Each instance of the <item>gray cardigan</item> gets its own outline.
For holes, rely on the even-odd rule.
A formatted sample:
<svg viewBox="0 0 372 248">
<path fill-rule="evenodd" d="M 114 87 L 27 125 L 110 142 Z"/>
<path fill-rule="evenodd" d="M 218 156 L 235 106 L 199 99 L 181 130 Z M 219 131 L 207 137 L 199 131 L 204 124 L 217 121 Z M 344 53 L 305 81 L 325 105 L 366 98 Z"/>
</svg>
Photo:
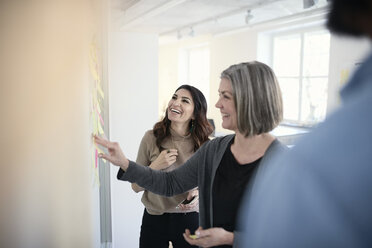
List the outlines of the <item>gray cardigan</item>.
<svg viewBox="0 0 372 248">
<path fill-rule="evenodd" d="M 129 162 L 129 166 L 126 172 L 120 169 L 117 176 L 117 179 L 136 183 L 142 187 L 154 193 L 166 196 L 170 196 L 183 193 L 199 186 L 199 197 L 200 227 L 207 228 L 213 227 L 213 222 L 212 189 L 214 178 L 218 167 L 230 141 L 236 136 L 234 135 L 227 135 L 227 136 L 216 138 L 202 145 L 184 165 L 172 171 L 166 172 L 153 170 L 146 166 L 139 165 L 132 161 Z M 263 158 L 260 163 L 260 166 L 268 160 L 276 150 L 285 150 L 284 145 L 277 140 L 274 140 L 265 153 Z"/>
</svg>

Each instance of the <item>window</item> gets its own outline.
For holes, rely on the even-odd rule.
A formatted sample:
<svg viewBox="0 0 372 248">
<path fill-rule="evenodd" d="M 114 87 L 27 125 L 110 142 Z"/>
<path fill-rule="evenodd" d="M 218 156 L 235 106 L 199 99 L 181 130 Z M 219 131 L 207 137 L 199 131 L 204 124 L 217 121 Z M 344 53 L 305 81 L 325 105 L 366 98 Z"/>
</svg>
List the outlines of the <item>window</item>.
<svg viewBox="0 0 372 248">
<path fill-rule="evenodd" d="M 193 86 L 199 89 L 204 95 L 206 99 L 209 107 L 209 55 L 209 54 L 209 46 L 206 44 L 180 50 L 179 73 L 179 84 L 188 84 Z"/>
<path fill-rule="evenodd" d="M 298 32 L 275 34 L 272 37 L 273 50 L 272 55 L 273 69 L 277 76 L 283 94 L 284 114 L 284 123 L 306 126 L 311 126 L 323 120 L 326 116 L 327 102 L 329 53 L 330 45 L 330 35 L 328 31 L 322 28 L 315 30 L 303 30 Z"/>
</svg>

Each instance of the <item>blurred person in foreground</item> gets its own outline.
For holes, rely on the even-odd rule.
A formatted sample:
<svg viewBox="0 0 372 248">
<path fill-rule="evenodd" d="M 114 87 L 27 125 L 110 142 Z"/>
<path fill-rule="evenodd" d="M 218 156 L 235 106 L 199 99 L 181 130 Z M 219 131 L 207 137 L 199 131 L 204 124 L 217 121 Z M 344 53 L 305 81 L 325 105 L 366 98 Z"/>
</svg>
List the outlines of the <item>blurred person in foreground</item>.
<svg viewBox="0 0 372 248">
<path fill-rule="evenodd" d="M 116 166 L 120 166 L 118 179 L 133 182 L 154 193 L 169 196 L 185 192 L 198 186 L 199 192 L 200 227 L 195 231 L 195 235 L 191 235 L 190 230 L 186 229 L 184 235 L 185 240 L 190 244 L 205 247 L 232 247 L 239 232 L 236 227 L 238 209 L 245 189 L 258 167 L 262 166 L 276 153 L 287 148 L 269 133 L 279 124 L 282 118 L 282 100 L 280 88 L 275 75 L 271 68 L 265 64 L 255 61 L 233 65 L 222 72 L 219 88 L 219 98 L 215 106 L 220 109 L 222 117 L 222 127 L 234 131 L 234 134 L 216 138 L 204 144 L 183 165 L 176 169 L 168 172 L 153 170 L 146 166 L 139 165 L 127 159 L 117 143 L 108 141 L 99 137 L 95 137 L 95 142 L 109 149 L 107 154 L 99 154 Z"/>
<path fill-rule="evenodd" d="M 291 151 L 282 155 L 278 155 L 275 160 L 265 166 L 260 167 L 253 185 L 245 195 L 244 204 L 240 212 L 240 222 L 244 233 L 237 239 L 237 247 L 339 247 L 372 247 L 372 133 L 371 129 L 372 117 L 372 54 L 370 53 L 341 92 L 343 106 L 298 143 Z M 327 26 L 334 33 L 359 37 L 366 36 L 372 39 L 372 0 L 332 0 Z"/>
</svg>

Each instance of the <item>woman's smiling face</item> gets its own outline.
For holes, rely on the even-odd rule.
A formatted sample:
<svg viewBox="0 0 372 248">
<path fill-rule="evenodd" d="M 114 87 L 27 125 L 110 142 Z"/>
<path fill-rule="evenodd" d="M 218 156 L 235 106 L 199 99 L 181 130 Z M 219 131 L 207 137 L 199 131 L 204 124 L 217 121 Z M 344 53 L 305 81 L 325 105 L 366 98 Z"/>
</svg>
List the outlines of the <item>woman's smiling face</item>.
<svg viewBox="0 0 372 248">
<path fill-rule="evenodd" d="M 219 92 L 219 98 L 216 104 L 215 103 L 215 107 L 219 108 L 222 116 L 222 127 L 229 130 L 236 131 L 237 131 L 237 116 L 236 109 L 233 97 L 233 92 L 231 83 L 228 79 L 224 78 L 222 78 L 220 84 L 218 92 Z"/>
<path fill-rule="evenodd" d="M 169 101 L 168 106 L 168 119 L 173 122 L 186 123 L 190 121 L 190 120 L 194 118 L 194 103 L 191 95 L 189 91 L 185 89 L 180 89 L 174 93 L 171 100 Z"/>
</svg>

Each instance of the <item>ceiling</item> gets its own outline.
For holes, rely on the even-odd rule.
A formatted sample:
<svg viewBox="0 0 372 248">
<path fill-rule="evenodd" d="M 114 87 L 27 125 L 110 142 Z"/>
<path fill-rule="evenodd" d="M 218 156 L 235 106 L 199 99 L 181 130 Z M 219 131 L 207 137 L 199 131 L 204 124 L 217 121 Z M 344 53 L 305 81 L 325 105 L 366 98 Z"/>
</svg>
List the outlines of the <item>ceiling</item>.
<svg viewBox="0 0 372 248">
<path fill-rule="evenodd" d="M 154 33 L 159 34 L 160 39 L 171 41 L 172 40 L 178 40 L 186 37 L 210 34 L 218 34 L 283 18 L 290 16 L 295 16 L 305 12 L 312 12 L 326 9 L 329 0 L 111 0 L 111 16 L 115 27 L 121 31 Z"/>
</svg>

